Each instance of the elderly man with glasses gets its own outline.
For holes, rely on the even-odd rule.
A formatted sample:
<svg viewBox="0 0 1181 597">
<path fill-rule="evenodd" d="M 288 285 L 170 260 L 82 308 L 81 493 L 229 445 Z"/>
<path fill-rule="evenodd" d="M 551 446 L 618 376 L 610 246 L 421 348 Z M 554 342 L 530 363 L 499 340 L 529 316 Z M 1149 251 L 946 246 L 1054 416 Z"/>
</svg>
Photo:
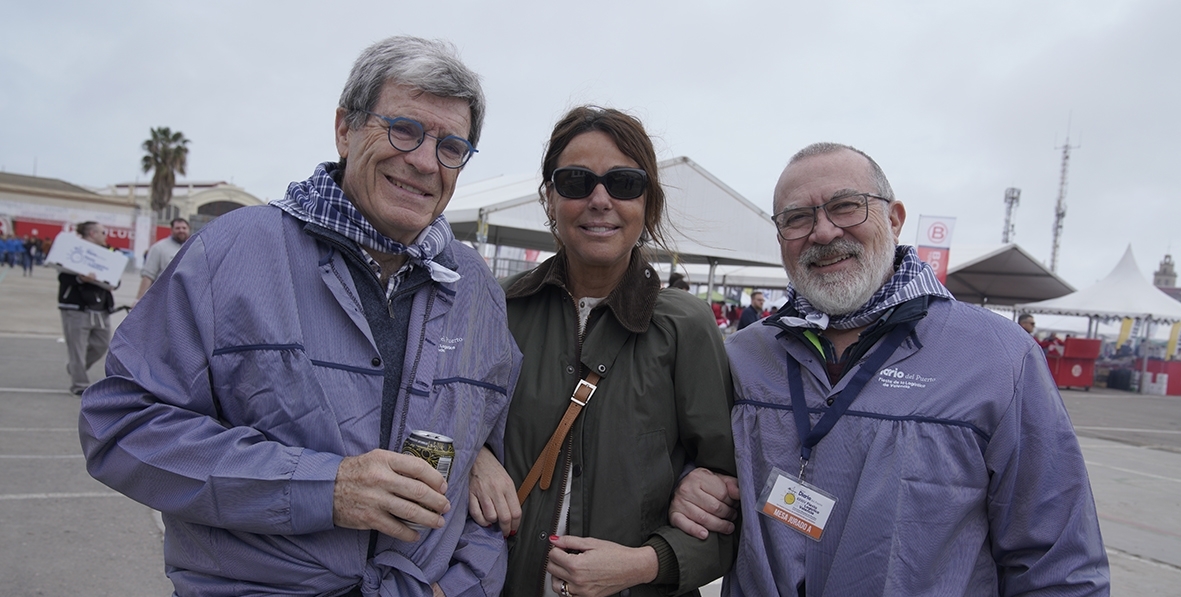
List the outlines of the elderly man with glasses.
<svg viewBox="0 0 1181 597">
<path fill-rule="evenodd" d="M 339 161 L 320 164 L 308 180 L 292 183 L 282 199 L 263 206 L 235 210 L 205 227 L 185 244 L 173 261 L 173 275 L 154 283 L 116 333 L 104 378 L 83 395 L 79 430 L 90 473 L 100 481 L 163 513 L 165 565 L 178 595 L 496 595 L 503 584 L 506 560 L 501 532 L 472 524 L 467 515 L 469 470 L 484 445 L 500 456 L 508 402 L 519 372 L 520 355 L 507 328 L 503 293 L 480 256 L 454 239 L 442 213 L 454 191 L 458 174 L 475 152 L 486 106 L 477 75 L 461 63 L 450 44 L 397 36 L 371 46 L 357 59 L 343 91 L 333 125 Z"/>
<path fill-rule="evenodd" d="M 1106 595 L 1110 589 L 1108 567 L 1084 460 L 1061 398 L 1037 344 L 1016 324 L 979 307 L 957 302 L 910 246 L 897 245 L 906 214 L 880 167 L 865 153 L 844 145 L 825 143 L 806 147 L 791 159 L 775 187 L 774 206 L 783 262 L 791 280 L 787 303 L 774 315 L 728 339 L 736 400 L 732 413 L 738 470 L 738 480 L 698 468 L 682 482 L 671 518 L 683 530 L 703 536 L 707 529 L 731 532 L 737 509 L 741 514 L 740 552 L 727 581 L 729 595 Z"/>
</svg>

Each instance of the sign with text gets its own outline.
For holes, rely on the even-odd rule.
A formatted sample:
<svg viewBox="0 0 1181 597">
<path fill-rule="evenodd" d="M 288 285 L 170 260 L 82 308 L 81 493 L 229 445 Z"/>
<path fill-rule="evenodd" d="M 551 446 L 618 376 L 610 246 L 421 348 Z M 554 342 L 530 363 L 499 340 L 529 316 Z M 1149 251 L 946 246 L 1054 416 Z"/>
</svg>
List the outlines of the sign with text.
<svg viewBox="0 0 1181 597">
<path fill-rule="evenodd" d="M 55 238 L 46 261 L 72 273 L 92 276 L 109 289 L 117 288 L 128 260 L 124 254 L 110 250 L 85 240 L 73 232 L 61 232 Z"/>
<path fill-rule="evenodd" d="M 946 283 L 949 251 L 955 223 L 955 217 L 930 216 L 921 215 L 919 221 L 917 252 L 920 259 L 930 265 L 941 283 Z"/>
</svg>

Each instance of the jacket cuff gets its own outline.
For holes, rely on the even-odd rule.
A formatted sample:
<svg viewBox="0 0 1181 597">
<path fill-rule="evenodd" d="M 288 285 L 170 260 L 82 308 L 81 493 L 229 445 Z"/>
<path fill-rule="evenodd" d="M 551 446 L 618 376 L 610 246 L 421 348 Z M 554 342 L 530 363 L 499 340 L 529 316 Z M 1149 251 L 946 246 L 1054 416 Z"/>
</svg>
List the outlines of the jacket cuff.
<svg viewBox="0 0 1181 597">
<path fill-rule="evenodd" d="M 304 449 L 299 452 L 298 460 L 289 483 L 289 506 L 292 534 L 297 535 L 333 529 L 333 506 L 336 475 L 343 457 L 328 453 Z"/>
<path fill-rule="evenodd" d="M 675 553 L 669 543 L 662 537 L 658 535 L 653 535 L 642 545 L 651 547 L 655 550 L 658 560 L 658 570 L 656 578 L 650 585 L 670 585 L 674 587 L 679 586 L 679 567 Z"/>
</svg>

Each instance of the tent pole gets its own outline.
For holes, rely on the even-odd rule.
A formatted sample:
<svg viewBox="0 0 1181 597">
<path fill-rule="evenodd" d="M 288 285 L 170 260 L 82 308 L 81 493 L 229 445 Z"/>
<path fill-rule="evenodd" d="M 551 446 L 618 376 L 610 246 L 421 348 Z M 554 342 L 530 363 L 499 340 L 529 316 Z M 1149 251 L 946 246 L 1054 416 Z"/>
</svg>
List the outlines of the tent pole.
<svg viewBox="0 0 1181 597">
<path fill-rule="evenodd" d="M 708 285 L 706 297 L 707 304 L 712 304 L 712 300 L 714 289 L 714 282 L 717 263 L 717 259 L 713 257 L 708 257 L 709 264 Z"/>
<path fill-rule="evenodd" d="M 1145 329 L 1145 335 L 1140 344 L 1140 349 L 1142 364 L 1138 394 L 1146 394 L 1148 359 L 1148 345 L 1147 347 L 1148 330 L 1150 319 L 1146 318 L 1144 327 Z"/>
<path fill-rule="evenodd" d="M 480 208 L 478 212 L 477 223 L 477 249 L 481 257 L 486 259 L 484 251 L 488 238 L 488 214 L 484 208 Z"/>
</svg>

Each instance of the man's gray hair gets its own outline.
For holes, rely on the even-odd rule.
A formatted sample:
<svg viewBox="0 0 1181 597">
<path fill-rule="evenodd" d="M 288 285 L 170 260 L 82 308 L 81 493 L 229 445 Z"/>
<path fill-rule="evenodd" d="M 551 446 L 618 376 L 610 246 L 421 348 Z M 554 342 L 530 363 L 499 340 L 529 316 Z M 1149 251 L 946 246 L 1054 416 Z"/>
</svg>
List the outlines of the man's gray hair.
<svg viewBox="0 0 1181 597">
<path fill-rule="evenodd" d="M 796 153 L 789 161 L 789 165 L 805 158 L 834 153 L 844 150 L 852 151 L 866 158 L 870 165 L 872 178 L 876 187 L 877 194 L 891 202 L 895 200 L 894 192 L 884 172 L 874 159 L 864 152 L 852 146 L 829 142 L 821 142 L 809 145 Z"/>
<path fill-rule="evenodd" d="M 380 97 L 383 86 L 389 81 L 440 97 L 465 99 L 470 105 L 470 127 L 467 138 L 473 147 L 477 146 L 482 128 L 486 105 L 479 76 L 462 62 L 454 45 L 445 41 L 406 36 L 397 36 L 385 39 L 366 48 L 356 60 L 340 96 L 339 107 L 347 109 L 346 121 L 351 130 L 363 126 L 369 116 L 364 112 L 373 110 Z"/>
</svg>

